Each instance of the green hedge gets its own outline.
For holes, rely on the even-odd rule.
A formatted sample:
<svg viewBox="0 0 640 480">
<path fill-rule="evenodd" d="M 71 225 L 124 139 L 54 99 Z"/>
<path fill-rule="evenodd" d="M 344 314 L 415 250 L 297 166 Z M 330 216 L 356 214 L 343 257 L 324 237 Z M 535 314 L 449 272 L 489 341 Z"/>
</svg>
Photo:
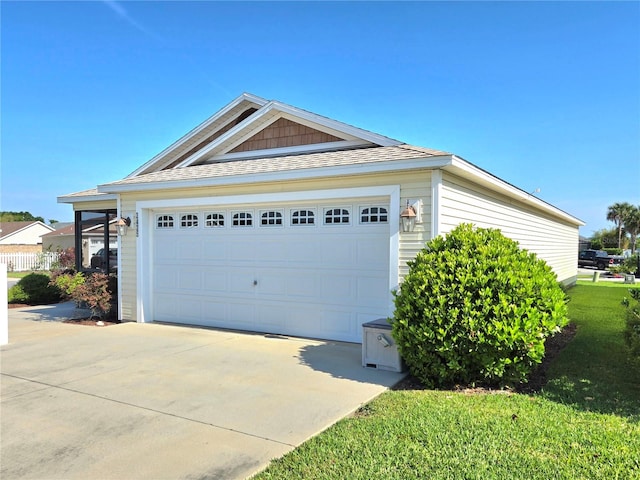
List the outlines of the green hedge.
<svg viewBox="0 0 640 480">
<path fill-rule="evenodd" d="M 557 332 L 568 323 L 565 295 L 550 267 L 533 254 L 519 248 L 517 243 L 503 236 L 498 229 L 475 229 L 469 224 L 462 224 L 445 236 L 432 239 L 409 265 L 410 269 L 395 297 L 395 308 L 392 333 L 411 373 L 428 386 L 449 386 L 456 383 L 473 384 L 507 384 L 523 381 L 534 367 L 541 362 L 545 351 L 545 339 Z"/>
<path fill-rule="evenodd" d="M 32 273 L 23 278 L 8 291 L 8 303 L 22 303 L 30 305 L 38 305 L 56 303 L 61 300 L 61 291 L 55 286 L 50 284 L 50 278 L 47 274 Z"/>
</svg>

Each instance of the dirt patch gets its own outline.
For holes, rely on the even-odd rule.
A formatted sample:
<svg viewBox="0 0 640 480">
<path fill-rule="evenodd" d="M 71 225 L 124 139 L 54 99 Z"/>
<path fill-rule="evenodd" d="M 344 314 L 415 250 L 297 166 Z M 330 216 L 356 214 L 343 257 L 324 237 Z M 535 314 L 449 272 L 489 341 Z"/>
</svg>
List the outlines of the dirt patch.
<svg viewBox="0 0 640 480">
<path fill-rule="evenodd" d="M 119 321 L 115 321 L 101 320 L 94 318 L 83 318 L 79 319 L 71 319 L 63 320 L 63 323 L 79 325 L 88 326 L 93 326 L 102 327 L 116 325 L 121 323 Z"/>
<path fill-rule="evenodd" d="M 519 385 L 512 389 L 500 389 L 463 385 L 455 385 L 449 389 L 466 394 L 507 393 L 515 392 L 528 394 L 540 391 L 547 382 L 546 373 L 550 365 L 557 357 L 564 348 L 569 344 L 576 334 L 577 326 L 571 323 L 560 332 L 546 341 L 545 348 L 545 356 L 541 364 L 530 374 L 528 382 Z M 393 387 L 394 390 L 424 390 L 426 388 L 419 380 L 409 374 L 405 379 L 400 382 Z"/>
<path fill-rule="evenodd" d="M 18 308 L 31 307 L 32 305 L 23 304 L 15 303 L 10 303 L 9 305 L 8 303 L 8 308 L 11 309 Z"/>
</svg>

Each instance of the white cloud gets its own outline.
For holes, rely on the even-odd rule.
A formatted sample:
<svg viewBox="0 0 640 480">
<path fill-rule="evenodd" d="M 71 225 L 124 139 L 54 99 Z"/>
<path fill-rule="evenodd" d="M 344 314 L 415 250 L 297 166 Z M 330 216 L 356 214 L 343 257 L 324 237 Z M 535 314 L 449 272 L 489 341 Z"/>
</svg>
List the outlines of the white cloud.
<svg viewBox="0 0 640 480">
<path fill-rule="evenodd" d="M 139 31 L 152 38 L 157 41 L 162 41 L 157 35 L 140 23 L 130 15 L 123 5 L 114 0 L 103 0 L 103 3 L 124 20 Z"/>
</svg>

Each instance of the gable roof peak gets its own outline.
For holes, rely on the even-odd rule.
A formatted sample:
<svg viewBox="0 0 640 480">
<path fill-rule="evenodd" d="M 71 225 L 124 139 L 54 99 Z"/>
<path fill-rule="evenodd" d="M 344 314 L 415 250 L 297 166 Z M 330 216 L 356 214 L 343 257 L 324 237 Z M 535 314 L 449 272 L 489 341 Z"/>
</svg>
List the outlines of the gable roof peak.
<svg viewBox="0 0 640 480">
<path fill-rule="evenodd" d="M 213 115 L 129 175 L 129 178 L 162 170 L 187 167 L 224 158 L 243 142 L 260 132 L 281 118 L 285 118 L 315 130 L 333 140 L 333 145 L 326 138 L 318 141 L 329 143 L 309 144 L 295 139 L 300 143 L 286 143 L 287 147 L 291 145 L 300 145 L 295 148 L 289 148 L 291 154 L 302 153 L 305 149 L 318 151 L 325 147 L 329 149 L 372 146 L 390 146 L 402 144 L 401 142 L 285 103 L 278 100 L 269 100 L 248 92 L 244 92 Z M 233 157 L 251 156 L 251 154 L 233 153 Z M 282 154 L 285 152 L 265 152 L 265 156 L 274 153 Z M 271 141 L 269 148 L 274 149 Z"/>
</svg>

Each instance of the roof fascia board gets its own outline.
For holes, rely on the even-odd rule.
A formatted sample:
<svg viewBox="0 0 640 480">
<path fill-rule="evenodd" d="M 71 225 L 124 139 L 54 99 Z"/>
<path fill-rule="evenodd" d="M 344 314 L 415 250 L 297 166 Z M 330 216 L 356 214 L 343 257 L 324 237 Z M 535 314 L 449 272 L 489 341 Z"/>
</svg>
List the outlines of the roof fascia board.
<svg viewBox="0 0 640 480">
<path fill-rule="evenodd" d="M 233 137 L 249 127 L 253 124 L 258 122 L 263 117 L 271 112 L 273 108 L 273 102 L 270 102 L 263 106 L 256 112 L 217 138 L 212 142 L 196 152 L 175 167 L 178 168 L 186 167 L 190 166 L 215 149 L 225 142 L 233 138 Z M 240 140 L 230 146 L 229 150 L 235 147 L 237 143 L 244 141 L 245 134 Z M 264 123 L 259 123 L 259 127 L 265 127 Z M 273 122 L 268 122 L 266 126 L 270 125 Z M 253 132 L 253 130 L 249 128 L 249 133 Z"/>
<path fill-rule="evenodd" d="M 129 178 L 137 176 L 157 163 L 168 153 L 188 141 L 196 135 L 201 132 L 226 114 L 245 101 L 257 104 L 261 107 L 268 103 L 267 100 L 249 93 L 244 93 L 238 97 L 193 129 L 156 155 L 151 159 L 126 177 L 124 178 Z"/>
<path fill-rule="evenodd" d="M 276 156 L 285 156 L 298 153 L 302 154 L 322 152 L 326 151 L 347 149 L 361 147 L 371 146 L 371 144 L 364 143 L 359 140 L 351 141 L 340 141 L 289 147 L 285 147 L 269 149 L 224 154 L 213 157 L 203 164 L 221 163 L 245 159 L 266 158 Z M 299 149 L 304 146 L 304 150 Z"/>
<path fill-rule="evenodd" d="M 281 111 L 306 120 L 310 122 L 324 126 L 333 129 L 338 132 L 347 134 L 357 138 L 361 138 L 375 144 L 382 146 L 393 146 L 401 144 L 402 142 L 347 124 L 304 110 L 276 101 L 272 101 L 274 107 Z"/>
<path fill-rule="evenodd" d="M 251 174 L 245 174 L 197 179 L 128 184 L 114 185 L 110 184 L 98 185 L 98 191 L 112 193 L 139 192 L 166 189 L 175 189 L 240 184 L 262 183 L 267 182 L 310 179 L 312 178 L 331 177 L 360 174 L 379 173 L 417 169 L 426 169 L 441 168 L 451 164 L 451 155 L 428 157 L 351 165 L 313 168 Z"/>
<path fill-rule="evenodd" d="M 285 111 L 281 111 L 277 118 L 283 118 L 320 131 L 348 140 L 358 140 L 362 141 L 362 136 L 355 136 L 343 130 L 337 130 L 328 125 L 324 125 L 318 122 L 313 121 L 301 116 L 297 116 Z"/>
<path fill-rule="evenodd" d="M 501 179 L 457 156 L 453 155 L 451 165 L 443 168 L 464 178 L 472 179 L 475 182 L 504 194 L 509 197 L 524 203 L 529 204 L 552 215 L 563 219 L 579 226 L 586 225 L 583 221 L 546 202 L 531 194 Z"/>
<path fill-rule="evenodd" d="M 78 203 L 110 200 L 117 201 L 118 195 L 114 194 L 109 194 L 101 193 L 97 195 L 76 196 L 72 196 L 66 195 L 57 197 L 57 203 L 73 204 Z"/>
</svg>

